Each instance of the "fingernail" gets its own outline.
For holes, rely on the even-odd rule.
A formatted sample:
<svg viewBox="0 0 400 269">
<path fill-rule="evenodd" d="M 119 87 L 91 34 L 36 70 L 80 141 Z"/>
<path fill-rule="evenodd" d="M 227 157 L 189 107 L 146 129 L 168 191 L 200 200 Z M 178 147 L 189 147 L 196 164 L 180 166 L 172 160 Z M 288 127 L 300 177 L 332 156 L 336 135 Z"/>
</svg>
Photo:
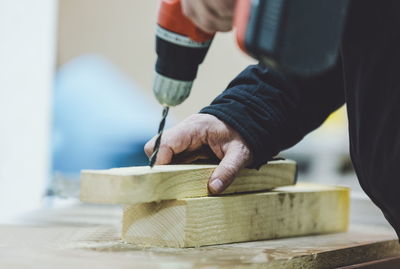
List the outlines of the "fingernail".
<svg viewBox="0 0 400 269">
<path fill-rule="evenodd" d="M 218 193 L 222 190 L 223 184 L 223 182 L 218 178 L 215 179 L 210 182 L 210 184 L 211 192 L 214 193 Z"/>
</svg>

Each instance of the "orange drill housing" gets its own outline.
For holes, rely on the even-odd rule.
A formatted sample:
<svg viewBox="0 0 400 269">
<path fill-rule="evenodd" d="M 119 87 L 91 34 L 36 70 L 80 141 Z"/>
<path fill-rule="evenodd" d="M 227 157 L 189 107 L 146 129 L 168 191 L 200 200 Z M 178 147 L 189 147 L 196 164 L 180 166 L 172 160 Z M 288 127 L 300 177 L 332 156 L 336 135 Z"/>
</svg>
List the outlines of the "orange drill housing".
<svg viewBox="0 0 400 269">
<path fill-rule="evenodd" d="M 160 5 L 160 9 L 158 13 L 158 23 L 161 27 L 165 29 L 184 36 L 188 37 L 194 41 L 199 42 L 206 42 L 212 39 L 214 35 L 203 31 L 194 25 L 189 18 L 188 18 L 183 14 L 180 0 L 162 0 Z"/>
</svg>

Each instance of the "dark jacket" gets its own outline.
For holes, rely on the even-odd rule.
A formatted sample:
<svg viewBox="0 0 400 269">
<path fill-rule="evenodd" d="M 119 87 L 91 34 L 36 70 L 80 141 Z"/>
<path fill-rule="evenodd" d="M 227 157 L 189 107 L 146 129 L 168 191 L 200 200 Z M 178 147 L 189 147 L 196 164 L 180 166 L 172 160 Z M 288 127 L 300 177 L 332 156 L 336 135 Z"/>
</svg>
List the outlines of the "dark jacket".
<svg viewBox="0 0 400 269">
<path fill-rule="evenodd" d="M 282 150 L 292 146 L 298 142 L 308 133 L 321 125 L 330 113 L 346 103 L 348 112 L 351 156 L 360 184 L 375 204 L 380 207 L 387 219 L 400 235 L 400 0 L 384 0 L 379 2 L 372 0 L 352 0 L 341 48 L 340 58 L 334 68 L 316 77 L 305 79 L 293 79 L 289 82 L 270 70 L 261 65 L 250 66 L 231 82 L 226 90 L 201 112 L 212 114 L 229 124 L 241 134 L 252 150 L 254 157 L 253 168 L 266 162 Z"/>
</svg>

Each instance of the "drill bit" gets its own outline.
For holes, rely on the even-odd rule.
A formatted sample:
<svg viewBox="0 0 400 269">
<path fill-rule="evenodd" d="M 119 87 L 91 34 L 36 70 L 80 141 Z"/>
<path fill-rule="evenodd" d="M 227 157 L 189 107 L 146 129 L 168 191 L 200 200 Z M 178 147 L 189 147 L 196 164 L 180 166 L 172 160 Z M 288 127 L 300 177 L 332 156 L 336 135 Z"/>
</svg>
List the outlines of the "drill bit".
<svg viewBox="0 0 400 269">
<path fill-rule="evenodd" d="M 157 158 L 157 156 L 159 149 L 164 128 L 167 116 L 169 111 L 169 107 L 167 106 L 165 106 L 162 113 L 162 118 L 159 127 L 157 136 L 153 150 L 153 152 L 149 159 L 149 166 L 152 168 L 154 165 Z"/>
</svg>

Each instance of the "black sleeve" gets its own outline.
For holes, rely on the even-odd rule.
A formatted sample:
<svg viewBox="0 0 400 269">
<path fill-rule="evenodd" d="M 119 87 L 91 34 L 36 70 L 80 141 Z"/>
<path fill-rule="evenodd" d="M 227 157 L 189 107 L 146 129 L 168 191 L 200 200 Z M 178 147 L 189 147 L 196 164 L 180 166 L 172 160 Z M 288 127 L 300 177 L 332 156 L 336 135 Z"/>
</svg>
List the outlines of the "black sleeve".
<svg viewBox="0 0 400 269">
<path fill-rule="evenodd" d="M 276 73 L 266 68 L 261 64 L 249 66 L 230 83 L 225 91 L 220 95 L 208 106 L 202 109 L 200 113 L 212 114 L 228 124 L 233 128 L 238 131 L 248 144 L 253 154 L 254 161 L 251 167 L 258 167 L 270 160 L 282 150 L 292 146 L 298 142 L 307 134 L 322 124 L 329 114 L 344 104 L 344 84 L 342 74 L 342 66 L 339 60 L 334 68 L 316 77 L 305 79 L 293 79 L 289 82 Z"/>
</svg>

